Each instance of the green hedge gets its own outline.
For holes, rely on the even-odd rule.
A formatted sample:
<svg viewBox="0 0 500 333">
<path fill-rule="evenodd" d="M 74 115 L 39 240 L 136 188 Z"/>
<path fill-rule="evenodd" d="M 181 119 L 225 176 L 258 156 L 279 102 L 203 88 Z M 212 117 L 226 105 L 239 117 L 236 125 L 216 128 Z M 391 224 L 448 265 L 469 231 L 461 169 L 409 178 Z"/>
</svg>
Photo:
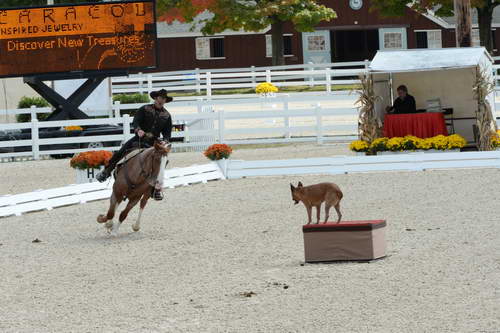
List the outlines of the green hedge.
<svg viewBox="0 0 500 333">
<path fill-rule="evenodd" d="M 137 94 L 122 94 L 114 95 L 113 98 L 113 102 L 120 101 L 121 104 L 130 104 L 143 103 L 145 104 L 150 102 L 149 96 L 146 94 L 135 93 Z M 137 110 L 121 110 L 121 115 L 126 114 L 130 114 L 128 115 L 134 116 Z"/>
<path fill-rule="evenodd" d="M 34 105 L 34 106 L 39 107 L 46 107 L 50 106 L 48 102 L 44 99 L 40 97 L 31 97 L 23 96 L 19 102 L 18 104 L 18 108 L 29 108 Z M 31 114 L 19 114 L 16 116 L 17 122 L 30 122 L 31 120 Z M 49 113 L 38 113 L 37 115 L 37 119 L 40 120 L 44 120 L 51 114 Z"/>
</svg>

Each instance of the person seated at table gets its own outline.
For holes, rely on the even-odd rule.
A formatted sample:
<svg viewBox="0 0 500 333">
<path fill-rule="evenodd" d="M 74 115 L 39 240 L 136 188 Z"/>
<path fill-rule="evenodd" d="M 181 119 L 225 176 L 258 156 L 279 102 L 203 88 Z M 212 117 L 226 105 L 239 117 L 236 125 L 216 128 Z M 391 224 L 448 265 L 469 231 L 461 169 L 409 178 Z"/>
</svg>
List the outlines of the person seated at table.
<svg viewBox="0 0 500 333">
<path fill-rule="evenodd" d="M 404 85 L 400 85 L 397 89 L 398 98 L 396 98 L 394 102 L 392 107 L 388 106 L 386 109 L 387 112 L 397 114 L 416 113 L 416 103 L 414 97 L 408 94 L 408 88 Z"/>
</svg>

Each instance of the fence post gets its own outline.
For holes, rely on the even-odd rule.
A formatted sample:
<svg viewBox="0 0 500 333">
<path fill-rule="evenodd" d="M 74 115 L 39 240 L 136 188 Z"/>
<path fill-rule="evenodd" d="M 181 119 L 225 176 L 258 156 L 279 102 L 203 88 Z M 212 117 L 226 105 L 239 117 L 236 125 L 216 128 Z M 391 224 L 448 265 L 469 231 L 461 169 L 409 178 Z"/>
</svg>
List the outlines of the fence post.
<svg viewBox="0 0 500 333">
<path fill-rule="evenodd" d="M 224 121 L 224 110 L 221 109 L 217 112 L 219 112 L 219 122 L 218 126 L 219 134 L 219 144 L 225 143 L 224 142 L 224 132 L 225 128 Z"/>
<path fill-rule="evenodd" d="M 34 120 L 32 119 L 37 119 L 36 105 L 31 105 L 30 107 L 31 119 Z"/>
<path fill-rule="evenodd" d="M 322 121 L 321 108 L 321 104 L 319 103 L 317 103 L 315 109 L 316 117 L 317 137 L 317 144 L 322 144 L 323 142 L 323 134 Z"/>
<path fill-rule="evenodd" d="M 137 74 L 139 75 L 139 92 L 140 94 L 144 94 L 143 77 L 142 73 Z"/>
<path fill-rule="evenodd" d="M 123 124 L 123 128 L 124 142 L 128 141 L 130 139 L 131 135 L 130 130 L 131 130 L 130 123 L 130 117 L 128 114 L 124 114 L 122 118 Z"/>
<path fill-rule="evenodd" d="M 35 115 L 35 117 L 31 119 L 31 131 L 32 147 L 33 159 L 37 161 L 40 157 L 39 150 L 39 124 L 38 120 Z"/>
<path fill-rule="evenodd" d="M 148 95 L 153 91 L 152 76 L 153 75 L 149 74 L 147 76 L 147 83 Z"/>
<path fill-rule="evenodd" d="M 331 70 L 330 68 L 326 68 L 325 70 L 326 78 L 326 91 L 329 93 L 331 93 Z"/>
<path fill-rule="evenodd" d="M 271 79 L 271 71 L 270 69 L 266 69 L 266 82 L 270 83 L 272 82 Z"/>
<path fill-rule="evenodd" d="M 201 94 L 201 86 L 200 73 L 200 69 L 198 68 L 196 68 L 195 71 L 196 89 L 197 94 Z"/>
<path fill-rule="evenodd" d="M 206 95 L 208 99 L 211 99 L 212 93 L 212 87 L 211 72 L 207 72 L 206 75 Z"/>
<path fill-rule="evenodd" d="M 364 64 L 365 70 L 365 74 L 368 74 L 369 68 L 369 64 L 370 64 L 369 60 L 365 59 Z"/>
<path fill-rule="evenodd" d="M 309 87 L 313 87 L 314 85 L 314 69 L 313 64 L 314 63 L 310 62 L 308 64 L 308 70 L 312 73 L 308 74 L 310 75 L 309 80 Z"/>
<path fill-rule="evenodd" d="M 120 113 L 121 109 L 120 111 L 121 102 L 119 101 L 115 101 L 114 104 L 113 109 L 114 113 L 114 117 L 117 118 L 121 116 L 121 111 Z"/>
<path fill-rule="evenodd" d="M 285 133 L 285 137 L 286 139 L 290 139 L 291 138 L 290 125 L 290 118 L 288 114 L 289 108 L 289 94 L 288 94 L 283 97 L 285 98 L 283 107 L 285 116 L 284 117 Z"/>
<path fill-rule="evenodd" d="M 256 83 L 255 70 L 255 66 L 252 65 L 251 67 L 251 71 L 252 83 L 255 88 Z"/>
</svg>

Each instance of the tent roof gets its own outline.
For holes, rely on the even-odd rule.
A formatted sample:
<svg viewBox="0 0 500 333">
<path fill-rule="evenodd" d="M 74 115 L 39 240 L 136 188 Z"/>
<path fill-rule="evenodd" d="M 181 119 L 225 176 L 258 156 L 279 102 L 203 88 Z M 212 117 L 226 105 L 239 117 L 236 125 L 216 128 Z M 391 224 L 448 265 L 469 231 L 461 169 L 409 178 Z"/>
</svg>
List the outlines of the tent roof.
<svg viewBox="0 0 500 333">
<path fill-rule="evenodd" d="M 485 58 L 492 62 L 494 62 L 484 47 L 472 47 L 470 48 L 453 48 L 431 49 L 420 49 L 389 51 L 378 51 L 371 63 L 369 67 L 371 71 L 382 72 L 401 72 L 426 71 L 455 68 L 473 67 L 479 65 Z"/>
</svg>

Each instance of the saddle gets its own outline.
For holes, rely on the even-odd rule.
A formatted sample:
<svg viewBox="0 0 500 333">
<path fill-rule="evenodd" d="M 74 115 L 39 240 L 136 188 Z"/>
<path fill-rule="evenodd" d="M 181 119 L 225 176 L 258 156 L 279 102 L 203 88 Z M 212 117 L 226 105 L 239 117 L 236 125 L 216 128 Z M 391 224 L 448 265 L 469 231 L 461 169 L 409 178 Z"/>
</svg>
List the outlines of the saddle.
<svg viewBox="0 0 500 333">
<path fill-rule="evenodd" d="M 135 157 L 147 148 L 137 148 L 129 152 L 117 163 L 117 167 L 125 163 L 131 159 Z"/>
</svg>

